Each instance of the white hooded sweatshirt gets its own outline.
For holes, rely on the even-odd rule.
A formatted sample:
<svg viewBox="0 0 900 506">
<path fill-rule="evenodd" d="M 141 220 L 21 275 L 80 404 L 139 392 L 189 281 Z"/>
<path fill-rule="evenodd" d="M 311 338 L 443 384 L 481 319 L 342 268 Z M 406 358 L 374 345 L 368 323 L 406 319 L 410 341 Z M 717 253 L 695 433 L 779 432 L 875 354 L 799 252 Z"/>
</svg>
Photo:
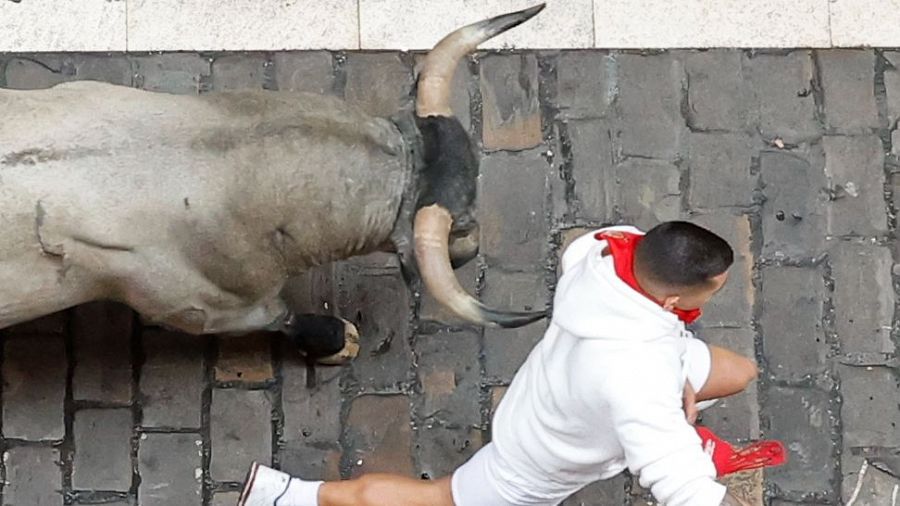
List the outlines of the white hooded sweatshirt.
<svg viewBox="0 0 900 506">
<path fill-rule="evenodd" d="M 716 472 L 710 456 L 705 453 L 695 430 L 686 420 L 682 402 L 687 369 L 685 362 L 686 339 L 693 338 L 678 318 L 627 285 L 615 272 L 612 256 L 601 256 L 606 242 L 595 239 L 593 232 L 573 242 L 562 258 L 563 273 L 556 288 L 553 317 L 542 341 L 533 349 L 502 400 L 493 421 L 493 444 L 515 478 L 549 498 L 564 497 L 595 481 L 612 477 L 627 468 L 666 506 L 719 506 L 724 497 L 725 487 L 715 481 Z M 613 227 L 604 230 L 643 233 L 632 227 Z"/>
</svg>

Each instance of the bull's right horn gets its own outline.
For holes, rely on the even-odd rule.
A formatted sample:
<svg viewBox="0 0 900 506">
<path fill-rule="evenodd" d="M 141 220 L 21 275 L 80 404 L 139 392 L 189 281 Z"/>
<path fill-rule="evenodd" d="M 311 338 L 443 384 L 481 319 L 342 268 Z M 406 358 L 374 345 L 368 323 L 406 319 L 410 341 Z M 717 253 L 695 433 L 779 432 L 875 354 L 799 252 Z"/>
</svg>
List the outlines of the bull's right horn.
<svg viewBox="0 0 900 506">
<path fill-rule="evenodd" d="M 479 44 L 530 19 L 545 8 L 543 3 L 527 9 L 498 16 L 463 27 L 444 37 L 428 54 L 424 61 L 418 82 L 418 89 L 416 105 L 416 112 L 419 117 L 437 116 L 452 117 L 450 106 L 451 82 L 458 62 L 467 54 L 475 50 Z"/>
<path fill-rule="evenodd" d="M 417 210 L 414 223 L 414 240 L 416 261 L 427 289 L 440 303 L 462 318 L 470 322 L 482 325 L 509 328 L 520 327 L 548 316 L 546 311 L 525 312 L 501 311 L 488 308 L 468 294 L 460 285 L 451 266 L 448 251 L 448 239 L 452 224 L 452 216 L 448 210 L 436 204 Z"/>
</svg>

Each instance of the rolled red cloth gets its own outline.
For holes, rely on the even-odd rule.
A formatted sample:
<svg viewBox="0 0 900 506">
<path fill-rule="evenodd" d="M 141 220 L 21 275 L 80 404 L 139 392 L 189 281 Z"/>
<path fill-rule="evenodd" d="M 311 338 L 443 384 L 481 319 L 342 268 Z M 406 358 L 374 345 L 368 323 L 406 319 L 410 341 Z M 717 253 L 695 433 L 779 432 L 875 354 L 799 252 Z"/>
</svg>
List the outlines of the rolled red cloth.
<svg viewBox="0 0 900 506">
<path fill-rule="evenodd" d="M 773 440 L 760 441 L 736 450 L 731 444 L 715 435 L 710 429 L 702 426 L 696 426 L 697 431 L 701 438 L 704 447 L 711 456 L 719 477 L 746 470 L 782 465 L 787 461 L 786 452 L 781 442 Z"/>
</svg>

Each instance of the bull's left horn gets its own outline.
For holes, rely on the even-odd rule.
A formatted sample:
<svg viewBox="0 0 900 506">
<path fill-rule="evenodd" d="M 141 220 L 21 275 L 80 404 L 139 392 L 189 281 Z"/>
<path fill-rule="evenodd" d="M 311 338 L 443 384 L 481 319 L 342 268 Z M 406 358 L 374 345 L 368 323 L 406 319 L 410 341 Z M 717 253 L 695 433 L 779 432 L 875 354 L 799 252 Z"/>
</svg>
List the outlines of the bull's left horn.
<svg viewBox="0 0 900 506">
<path fill-rule="evenodd" d="M 482 325 L 510 328 L 518 327 L 534 322 L 547 316 L 546 311 L 525 312 L 503 311 L 493 309 L 485 306 L 470 295 L 461 287 L 452 268 L 449 256 L 448 238 L 452 225 L 452 217 L 448 210 L 439 205 L 435 204 L 419 209 L 416 214 L 414 224 L 414 239 L 416 260 L 427 289 L 439 302 L 460 317 L 470 322 Z"/>
<path fill-rule="evenodd" d="M 526 21 L 540 12 L 546 5 L 542 3 L 527 9 L 498 16 L 463 27 L 444 37 L 428 54 L 424 61 L 418 82 L 418 90 L 416 104 L 416 112 L 419 117 L 437 116 L 452 117 L 450 106 L 451 82 L 458 63 L 465 55 L 475 50 L 479 44 Z"/>
</svg>

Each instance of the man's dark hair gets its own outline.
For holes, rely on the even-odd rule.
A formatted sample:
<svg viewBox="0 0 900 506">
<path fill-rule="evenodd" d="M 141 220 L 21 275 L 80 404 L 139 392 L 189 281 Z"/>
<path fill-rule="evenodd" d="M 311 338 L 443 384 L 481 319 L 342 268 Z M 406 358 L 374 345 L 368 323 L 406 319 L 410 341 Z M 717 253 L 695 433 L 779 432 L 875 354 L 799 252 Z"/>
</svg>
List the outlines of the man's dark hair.
<svg viewBox="0 0 900 506">
<path fill-rule="evenodd" d="M 698 288 L 708 283 L 710 279 L 723 273 L 730 267 L 733 261 L 733 251 L 726 241 L 714 233 L 699 226 L 683 221 L 673 221 L 660 224 L 648 231 L 636 248 L 635 261 L 640 270 L 653 281 L 674 288 Z"/>
</svg>

